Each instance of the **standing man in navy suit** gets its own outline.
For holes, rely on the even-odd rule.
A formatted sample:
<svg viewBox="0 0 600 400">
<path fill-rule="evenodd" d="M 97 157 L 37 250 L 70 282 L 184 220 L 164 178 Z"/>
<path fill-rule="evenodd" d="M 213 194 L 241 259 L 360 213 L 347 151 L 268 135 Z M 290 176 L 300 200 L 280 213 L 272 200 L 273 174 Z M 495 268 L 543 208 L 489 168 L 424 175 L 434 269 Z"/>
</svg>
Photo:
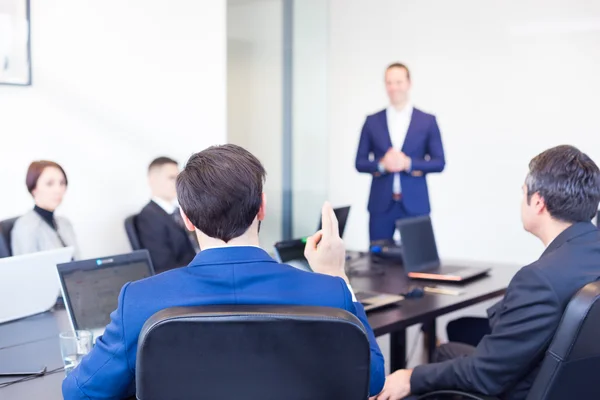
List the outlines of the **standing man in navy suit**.
<svg viewBox="0 0 600 400">
<path fill-rule="evenodd" d="M 413 216 L 427 215 L 431 212 L 426 177 L 427 173 L 442 172 L 445 166 L 444 152 L 440 133 L 435 116 L 426 113 L 414 107 L 410 101 L 409 94 L 411 87 L 410 72 L 404 64 L 394 63 L 387 68 L 385 75 L 386 90 L 391 103 L 386 109 L 367 117 L 362 130 L 356 158 L 356 170 L 373 175 L 368 207 L 370 213 L 369 232 L 371 241 L 393 238 L 396 220 Z"/>
</svg>

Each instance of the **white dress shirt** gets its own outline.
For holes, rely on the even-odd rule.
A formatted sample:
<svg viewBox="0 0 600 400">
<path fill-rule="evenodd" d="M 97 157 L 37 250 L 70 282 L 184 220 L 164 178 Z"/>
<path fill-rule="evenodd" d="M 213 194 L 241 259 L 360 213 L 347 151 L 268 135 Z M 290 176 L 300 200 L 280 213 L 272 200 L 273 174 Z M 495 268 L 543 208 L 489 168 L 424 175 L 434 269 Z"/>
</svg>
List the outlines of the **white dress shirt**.
<svg viewBox="0 0 600 400">
<path fill-rule="evenodd" d="M 157 197 L 152 197 L 152 201 L 153 201 L 163 209 L 167 214 L 172 215 L 179 207 L 177 200 L 175 200 L 172 202 L 168 202 L 164 200 Z"/>
<path fill-rule="evenodd" d="M 413 108 L 412 104 L 408 103 L 403 109 L 398 111 L 391 104 L 386 110 L 386 115 L 388 128 L 393 148 L 399 151 L 401 150 L 412 118 Z M 394 173 L 393 190 L 393 194 L 401 194 L 400 177 L 400 173 Z"/>
</svg>

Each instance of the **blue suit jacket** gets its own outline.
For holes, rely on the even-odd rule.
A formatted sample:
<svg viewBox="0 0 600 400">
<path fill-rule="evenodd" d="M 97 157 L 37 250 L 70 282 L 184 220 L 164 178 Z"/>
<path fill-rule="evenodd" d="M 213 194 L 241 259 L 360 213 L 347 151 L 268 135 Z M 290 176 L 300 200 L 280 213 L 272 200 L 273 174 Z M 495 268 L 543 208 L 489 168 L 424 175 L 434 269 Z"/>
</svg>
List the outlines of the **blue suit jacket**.
<svg viewBox="0 0 600 400">
<path fill-rule="evenodd" d="M 367 330 L 371 349 L 370 393 L 374 395 L 381 391 L 384 381 L 384 361 L 363 309 L 359 303 L 353 303 L 351 294 L 343 280 L 335 277 L 302 271 L 287 265 L 277 263 L 263 249 L 252 247 L 234 247 L 206 250 L 199 253 L 188 267 L 173 270 L 142 280 L 127 284 L 122 288 L 118 301 L 118 308 L 111 315 L 111 321 L 89 355 L 84 358 L 79 366 L 66 377 L 63 383 L 63 395 L 66 400 L 79 399 L 121 399 L 135 394 L 135 370 L 138 336 L 146 320 L 155 313 L 168 307 L 228 304 L 287 305 L 305 305 L 335 307 L 351 312 L 359 318 Z"/>
<path fill-rule="evenodd" d="M 403 203 L 409 215 L 425 215 L 430 213 L 430 205 L 426 177 L 429 172 L 441 172 L 445 166 L 444 152 L 439 128 L 435 116 L 423 112 L 414 108 L 410 124 L 401 150 L 412 159 L 411 171 L 400 173 Z M 380 174 L 378 170 L 378 162 L 392 146 L 390 135 L 387 124 L 386 109 L 375 114 L 368 116 L 363 126 L 356 158 L 356 169 L 360 172 L 373 174 L 368 209 L 371 213 L 384 213 L 391 207 L 393 200 L 393 174 L 388 173 Z"/>
</svg>

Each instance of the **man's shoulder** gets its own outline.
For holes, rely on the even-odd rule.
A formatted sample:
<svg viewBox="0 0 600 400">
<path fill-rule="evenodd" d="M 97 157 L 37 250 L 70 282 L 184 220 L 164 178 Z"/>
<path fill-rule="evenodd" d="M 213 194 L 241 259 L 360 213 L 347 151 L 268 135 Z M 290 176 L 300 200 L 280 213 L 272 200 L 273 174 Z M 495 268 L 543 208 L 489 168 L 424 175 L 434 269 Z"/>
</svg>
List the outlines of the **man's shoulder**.
<svg viewBox="0 0 600 400">
<path fill-rule="evenodd" d="M 279 286 L 283 283 L 289 283 L 296 287 L 306 287 L 315 292 L 316 288 L 323 288 L 334 289 L 343 288 L 345 283 L 341 278 L 312 272 L 304 271 L 287 264 L 282 264 L 258 261 L 242 265 L 251 266 L 251 271 L 246 271 L 250 275 L 254 275 L 257 279 L 261 279 L 265 285 L 271 283 Z M 127 291 L 137 294 L 154 290 L 162 287 L 174 285 L 176 286 L 183 282 L 190 283 L 189 269 L 194 267 L 182 267 L 160 273 L 156 275 L 130 283 Z M 208 265 L 203 267 L 213 268 L 225 277 L 231 275 L 229 269 L 234 267 L 231 265 Z M 236 275 L 243 276 L 242 270 L 237 270 Z"/>
<path fill-rule="evenodd" d="M 553 251 L 521 269 L 518 274 L 522 280 L 527 279 L 535 279 L 539 285 L 542 285 L 550 289 L 557 297 L 561 303 L 567 302 L 582 287 L 600 277 L 600 265 L 597 261 L 600 254 L 600 243 L 568 243 Z"/>
<path fill-rule="evenodd" d="M 147 226 L 149 222 L 153 224 L 163 220 L 163 217 L 168 216 L 157 204 L 151 201 L 144 206 L 140 212 L 136 217 L 136 222 L 138 225 L 141 220 Z"/>
<path fill-rule="evenodd" d="M 304 271 L 285 264 L 280 265 L 281 270 L 281 274 L 275 273 L 275 278 L 284 284 L 295 287 L 294 293 L 300 298 L 311 301 L 305 305 L 317 305 L 342 308 L 347 309 L 350 305 L 352 296 L 346 283 L 342 278 L 313 272 Z M 311 296 L 314 296 L 315 303 L 313 304 Z"/>
<path fill-rule="evenodd" d="M 372 119 L 377 119 L 383 116 L 385 117 L 386 116 L 387 108 L 382 109 L 374 113 L 367 115 L 367 121 L 374 120 Z"/>
<path fill-rule="evenodd" d="M 149 293 L 164 286 L 175 284 L 186 279 L 185 274 L 185 267 L 170 270 L 142 279 L 129 283 L 128 288 L 128 295 L 132 294 L 136 295 Z"/>
<path fill-rule="evenodd" d="M 184 267 L 170 270 L 154 276 L 137 281 L 128 284 L 124 298 L 127 309 L 136 313 L 143 309 L 148 316 L 161 309 L 172 306 L 199 305 L 228 302 L 240 304 L 253 304 L 258 298 L 265 304 L 280 304 L 333 307 L 347 309 L 351 302 L 351 295 L 344 282 L 341 278 L 310 272 L 303 271 L 288 265 L 268 262 L 257 262 L 249 264 L 240 264 L 237 269 L 233 266 L 219 265 L 198 267 L 207 268 L 203 273 L 209 278 L 200 280 L 193 271 L 194 267 Z"/>
<path fill-rule="evenodd" d="M 319 284 L 337 286 L 344 282 L 342 278 L 303 270 L 299 269 L 287 264 L 277 264 L 281 271 L 281 272 L 285 272 L 290 275 L 285 277 L 288 279 L 298 279 L 301 281 L 314 283 Z"/>
<path fill-rule="evenodd" d="M 427 120 L 431 120 L 435 119 L 435 115 L 431 113 L 426 112 L 416 107 L 413 107 L 413 116 L 416 116 Z"/>
<path fill-rule="evenodd" d="M 141 210 L 139 214 L 137 215 L 142 215 L 155 214 L 157 211 L 157 204 L 152 201 L 149 201 Z"/>
</svg>

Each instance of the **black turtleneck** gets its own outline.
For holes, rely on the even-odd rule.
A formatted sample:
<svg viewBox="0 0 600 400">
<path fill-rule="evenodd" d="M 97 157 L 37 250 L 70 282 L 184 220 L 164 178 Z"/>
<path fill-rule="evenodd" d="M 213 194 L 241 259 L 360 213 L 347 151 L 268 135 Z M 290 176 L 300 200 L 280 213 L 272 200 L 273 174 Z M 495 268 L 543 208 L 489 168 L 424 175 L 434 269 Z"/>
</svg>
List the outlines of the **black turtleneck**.
<svg viewBox="0 0 600 400">
<path fill-rule="evenodd" d="M 49 211 L 39 207 L 37 205 L 34 207 L 34 211 L 36 211 L 46 223 L 55 230 L 56 230 L 56 226 L 54 218 L 54 213 L 53 211 Z"/>
</svg>

